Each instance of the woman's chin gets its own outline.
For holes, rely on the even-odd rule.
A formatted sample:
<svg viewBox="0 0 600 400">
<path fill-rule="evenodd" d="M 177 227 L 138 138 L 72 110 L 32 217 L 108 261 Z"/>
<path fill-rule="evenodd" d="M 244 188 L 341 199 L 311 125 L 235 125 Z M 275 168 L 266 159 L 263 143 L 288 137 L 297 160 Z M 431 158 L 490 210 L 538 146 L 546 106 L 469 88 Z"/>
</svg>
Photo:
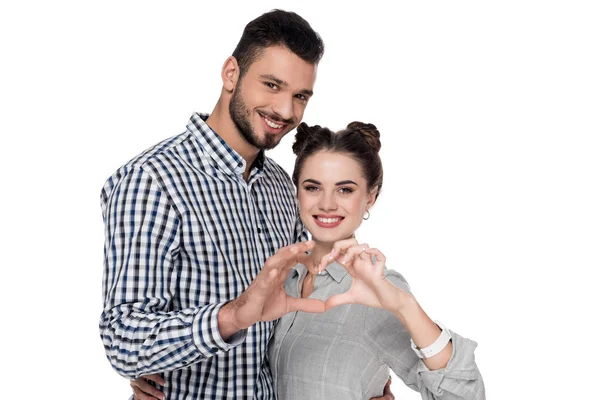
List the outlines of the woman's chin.
<svg viewBox="0 0 600 400">
<path fill-rule="evenodd" d="M 323 245 L 332 245 L 336 242 L 342 240 L 348 239 L 348 238 L 352 237 L 352 234 L 346 235 L 348 234 L 323 234 L 319 232 L 316 235 L 311 232 L 311 238 L 316 244 Z"/>
</svg>

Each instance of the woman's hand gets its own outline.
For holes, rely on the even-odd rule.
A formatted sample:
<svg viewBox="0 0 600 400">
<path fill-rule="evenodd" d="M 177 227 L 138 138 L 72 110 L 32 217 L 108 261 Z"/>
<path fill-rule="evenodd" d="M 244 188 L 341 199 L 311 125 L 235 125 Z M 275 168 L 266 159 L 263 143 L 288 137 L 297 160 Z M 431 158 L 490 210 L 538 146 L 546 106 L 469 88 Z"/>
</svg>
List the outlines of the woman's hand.
<svg viewBox="0 0 600 400">
<path fill-rule="evenodd" d="M 345 254 L 348 249 L 359 244 L 355 238 L 351 238 L 349 239 L 341 240 L 334 243 L 333 247 L 330 253 L 323 256 L 315 271 L 310 267 L 309 269 L 311 273 L 316 274 L 326 269 L 326 267 L 340 256 Z"/>
<path fill-rule="evenodd" d="M 350 289 L 345 293 L 332 296 L 326 302 L 326 310 L 339 305 L 356 303 L 378 308 L 383 308 L 395 312 L 401 309 L 407 304 L 414 300 L 410 294 L 395 286 L 385 277 L 385 256 L 377 249 L 371 248 L 366 244 L 355 244 L 346 248 L 341 247 L 335 259 L 340 264 L 344 266 L 353 279 Z"/>
</svg>

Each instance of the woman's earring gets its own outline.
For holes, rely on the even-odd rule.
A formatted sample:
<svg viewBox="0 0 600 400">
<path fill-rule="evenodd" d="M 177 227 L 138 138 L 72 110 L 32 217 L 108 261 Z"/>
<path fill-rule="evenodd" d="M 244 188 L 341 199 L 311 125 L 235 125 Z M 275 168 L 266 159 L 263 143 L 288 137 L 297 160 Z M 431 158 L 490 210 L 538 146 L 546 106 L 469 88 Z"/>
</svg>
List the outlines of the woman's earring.
<svg viewBox="0 0 600 400">
<path fill-rule="evenodd" d="M 368 220 L 370 217 L 370 211 L 368 210 L 366 211 L 367 215 L 366 217 L 363 217 L 363 220 Z"/>
</svg>

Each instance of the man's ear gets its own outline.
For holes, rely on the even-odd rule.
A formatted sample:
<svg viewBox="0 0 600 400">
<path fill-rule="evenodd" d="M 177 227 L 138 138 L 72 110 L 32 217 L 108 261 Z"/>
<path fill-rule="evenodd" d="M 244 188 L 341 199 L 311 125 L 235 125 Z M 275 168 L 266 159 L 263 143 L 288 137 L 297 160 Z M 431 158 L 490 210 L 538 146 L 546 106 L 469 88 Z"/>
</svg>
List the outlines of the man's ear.
<svg viewBox="0 0 600 400">
<path fill-rule="evenodd" d="M 229 92 L 233 92 L 239 78 L 239 66 L 235 57 L 231 56 L 226 59 L 223 65 L 221 73 L 223 84 L 224 89 Z"/>
</svg>

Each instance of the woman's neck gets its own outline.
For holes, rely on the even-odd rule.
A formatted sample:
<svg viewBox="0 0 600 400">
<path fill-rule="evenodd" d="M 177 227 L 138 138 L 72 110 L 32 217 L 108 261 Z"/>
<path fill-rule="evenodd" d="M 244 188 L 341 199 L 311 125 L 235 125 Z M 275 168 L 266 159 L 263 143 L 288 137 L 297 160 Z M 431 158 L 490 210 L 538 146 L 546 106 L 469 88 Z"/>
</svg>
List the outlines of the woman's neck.
<svg viewBox="0 0 600 400">
<path fill-rule="evenodd" d="M 333 247 L 333 243 L 325 242 L 320 242 L 315 240 L 315 245 L 312 251 L 312 258 L 314 262 L 318 265 L 323 257 L 324 256 L 332 251 Z"/>
<path fill-rule="evenodd" d="M 301 297 L 306 298 L 314 291 L 314 282 L 316 275 L 314 267 L 318 267 L 321 261 L 322 257 L 329 253 L 333 249 L 332 243 L 326 243 L 317 241 L 313 239 L 315 241 L 315 245 L 311 253 L 311 257 L 314 264 L 313 266 L 307 266 L 307 273 L 301 283 Z"/>
</svg>

